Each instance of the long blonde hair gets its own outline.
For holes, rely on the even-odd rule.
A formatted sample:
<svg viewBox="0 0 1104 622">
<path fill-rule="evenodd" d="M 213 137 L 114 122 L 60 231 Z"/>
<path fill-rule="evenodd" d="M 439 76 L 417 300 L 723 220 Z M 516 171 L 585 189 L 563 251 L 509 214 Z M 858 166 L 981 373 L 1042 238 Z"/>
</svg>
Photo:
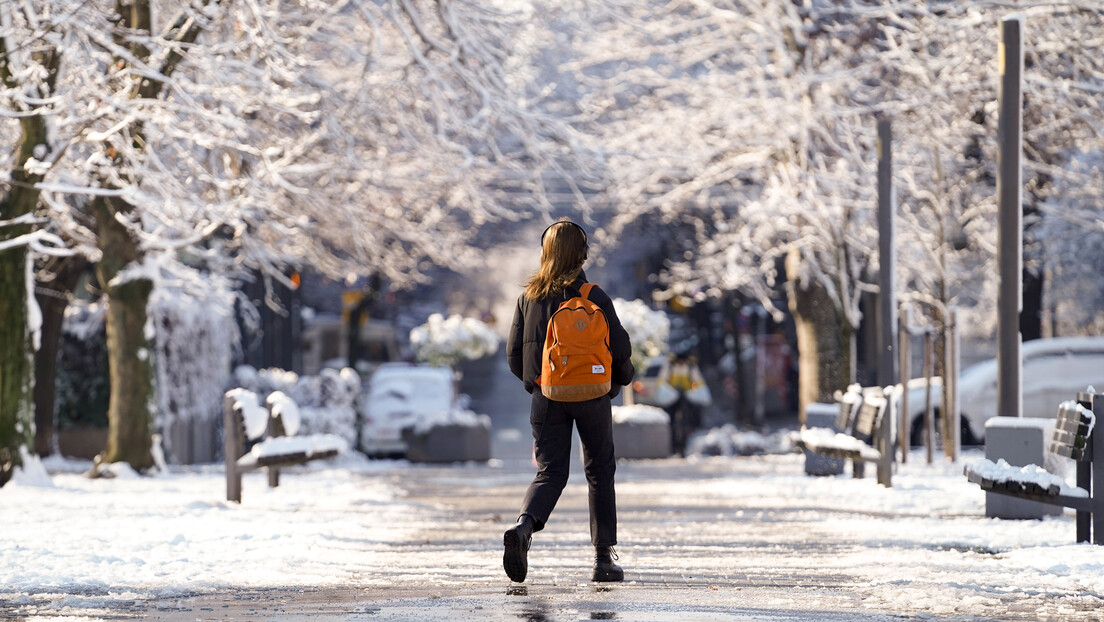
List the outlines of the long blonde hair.
<svg viewBox="0 0 1104 622">
<path fill-rule="evenodd" d="M 548 228 L 543 237 L 540 266 L 538 270 L 529 280 L 525 286 L 524 296 L 530 300 L 541 300 L 561 293 L 565 287 L 577 279 L 587 256 L 587 242 L 586 235 L 582 228 L 566 219 L 562 219 Z"/>
</svg>

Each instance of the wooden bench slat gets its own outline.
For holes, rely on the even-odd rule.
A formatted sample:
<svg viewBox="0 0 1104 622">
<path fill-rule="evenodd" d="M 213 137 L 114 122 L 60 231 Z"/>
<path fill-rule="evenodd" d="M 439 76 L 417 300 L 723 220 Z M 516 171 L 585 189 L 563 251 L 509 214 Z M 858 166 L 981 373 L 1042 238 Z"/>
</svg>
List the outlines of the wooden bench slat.
<svg viewBox="0 0 1104 622">
<path fill-rule="evenodd" d="M 1082 461 L 1086 459 L 1086 454 L 1084 450 L 1068 446 L 1070 445 L 1052 443 L 1049 448 L 1051 453 L 1078 461 Z"/>
<path fill-rule="evenodd" d="M 1055 429 L 1052 438 L 1052 443 L 1058 445 L 1062 445 L 1079 450 L 1084 450 L 1087 445 L 1087 437 L 1083 435 L 1078 435 L 1062 430 Z"/>
<path fill-rule="evenodd" d="M 1081 511 L 1092 511 L 1092 500 L 1085 497 L 1076 497 L 1060 495 L 1036 494 L 1024 491 L 1015 491 L 1007 489 L 995 488 L 988 489 L 982 486 L 983 490 L 994 493 L 1047 504 L 1069 508 Z"/>
<path fill-rule="evenodd" d="M 1091 500 L 1087 497 L 1061 495 L 1061 487 L 1057 484 L 1050 484 L 1045 487 L 1036 482 L 1031 482 L 1012 479 L 995 480 L 976 471 L 969 464 L 964 467 L 964 474 L 969 482 L 979 485 L 985 491 L 1077 509 L 1090 508 Z"/>
<path fill-rule="evenodd" d="M 329 450 L 315 453 L 298 452 L 282 455 L 262 456 L 256 460 L 257 464 L 262 467 L 281 466 L 290 466 L 298 464 L 303 464 L 315 460 L 323 459 L 336 456 L 339 452 L 336 450 Z"/>
<path fill-rule="evenodd" d="M 1055 430 L 1064 432 L 1078 436 L 1087 436 L 1089 432 L 1089 423 L 1081 421 L 1065 419 L 1065 420 L 1056 420 Z"/>
<path fill-rule="evenodd" d="M 876 462 L 882 458 L 881 453 L 865 443 L 861 443 L 858 447 L 845 446 L 833 444 L 819 439 L 811 440 L 799 438 L 795 442 L 795 446 L 819 454 L 843 459 L 858 460 L 869 462 Z"/>
</svg>

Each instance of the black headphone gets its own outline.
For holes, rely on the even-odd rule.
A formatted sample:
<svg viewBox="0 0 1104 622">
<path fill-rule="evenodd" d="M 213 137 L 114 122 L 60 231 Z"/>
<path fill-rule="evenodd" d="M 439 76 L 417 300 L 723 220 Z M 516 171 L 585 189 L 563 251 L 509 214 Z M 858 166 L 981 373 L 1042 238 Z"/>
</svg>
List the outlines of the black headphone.
<svg viewBox="0 0 1104 622">
<path fill-rule="evenodd" d="M 581 225 L 569 220 L 562 220 L 554 222 L 550 225 L 542 232 L 541 239 L 541 244 L 542 248 L 546 236 L 549 230 L 554 226 L 562 224 L 574 226 L 576 228 L 582 233 L 584 240 L 584 260 L 588 259 L 589 251 L 589 246 L 588 237 L 586 232 Z"/>
</svg>

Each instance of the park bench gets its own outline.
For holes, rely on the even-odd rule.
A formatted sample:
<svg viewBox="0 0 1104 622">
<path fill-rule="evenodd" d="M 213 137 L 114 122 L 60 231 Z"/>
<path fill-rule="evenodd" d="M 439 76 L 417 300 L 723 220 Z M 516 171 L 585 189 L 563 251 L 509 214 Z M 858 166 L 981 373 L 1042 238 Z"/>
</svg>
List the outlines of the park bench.
<svg viewBox="0 0 1104 622">
<path fill-rule="evenodd" d="M 330 434 L 296 436 L 299 426 L 298 410 L 294 402 L 279 392 L 275 392 L 266 399 L 268 407 L 260 405 L 257 393 L 241 388 L 228 391 L 224 396 L 224 439 L 227 491 L 227 500 L 241 503 L 242 477 L 244 473 L 264 468 L 267 472 L 269 487 L 278 487 L 280 468 L 336 456 L 346 448 L 345 440 Z M 252 444 L 247 452 L 247 442 Z"/>
<path fill-rule="evenodd" d="M 851 461 L 853 476 L 859 479 L 865 475 L 865 462 L 877 463 L 878 467 L 878 482 L 891 487 L 893 452 L 890 437 L 882 426 L 891 426 L 890 402 L 894 395 L 893 390 L 885 391 L 878 389 L 864 391 L 858 384 L 850 386 L 846 392 L 837 392 L 835 398 L 840 410 L 835 422 L 835 429 L 808 427 L 802 429 L 795 440 L 795 445 L 810 452 Z"/>
<path fill-rule="evenodd" d="M 977 484 L 986 491 L 1068 508 L 1076 510 L 1076 542 L 1088 542 L 1091 536 L 1093 544 L 1104 544 L 1104 461 L 1095 460 L 1093 432 L 1097 416 L 1104 414 L 1104 394 L 1089 392 L 1078 393 L 1077 399 L 1064 402 L 1059 406 L 1049 451 L 1053 454 L 1074 460 L 1076 464 L 1076 486 L 1069 486 L 1062 477 L 1048 472 L 1042 467 L 1034 464 L 1019 468 L 1010 466 L 1002 459 L 995 463 L 986 458 L 966 464 L 963 471 L 969 481 Z"/>
</svg>

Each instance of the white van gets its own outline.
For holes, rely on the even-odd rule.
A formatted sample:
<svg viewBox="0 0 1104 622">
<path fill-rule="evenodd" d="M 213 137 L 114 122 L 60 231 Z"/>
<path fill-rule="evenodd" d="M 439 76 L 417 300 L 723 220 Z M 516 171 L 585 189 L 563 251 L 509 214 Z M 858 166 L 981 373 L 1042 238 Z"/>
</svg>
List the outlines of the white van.
<svg viewBox="0 0 1104 622">
<path fill-rule="evenodd" d="M 1104 337 L 1063 337 L 1026 341 L 1021 346 L 1022 368 L 1022 417 L 1055 417 L 1060 402 L 1076 398 L 1076 394 L 1092 386 L 1098 391 L 1104 391 Z M 983 444 L 986 422 L 990 418 L 998 415 L 997 408 L 997 359 L 989 359 L 966 368 L 959 377 L 959 397 L 961 440 L 963 445 Z M 925 408 L 924 379 L 914 379 L 909 382 L 910 439 L 912 445 L 922 444 L 923 415 Z M 942 378 L 933 378 L 932 399 L 937 418 L 942 395 Z"/>
</svg>

